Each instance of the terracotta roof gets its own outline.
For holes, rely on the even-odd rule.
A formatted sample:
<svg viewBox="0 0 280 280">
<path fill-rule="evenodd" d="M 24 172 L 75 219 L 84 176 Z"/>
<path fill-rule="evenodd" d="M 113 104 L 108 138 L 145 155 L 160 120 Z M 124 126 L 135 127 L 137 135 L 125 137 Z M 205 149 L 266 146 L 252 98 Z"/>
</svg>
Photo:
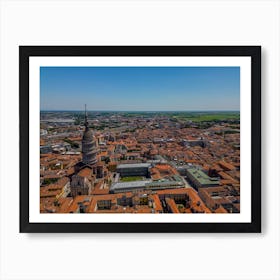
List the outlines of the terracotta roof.
<svg viewBox="0 0 280 280">
<path fill-rule="evenodd" d="M 159 195 L 160 194 L 189 194 L 189 193 L 191 189 L 189 188 L 181 188 L 179 189 L 170 189 L 162 190 L 158 190 L 155 192 Z"/>
<path fill-rule="evenodd" d="M 220 172 L 218 172 L 218 174 L 221 178 L 226 180 L 230 180 L 236 183 L 237 183 L 239 182 L 226 173 L 222 171 Z"/>
<path fill-rule="evenodd" d="M 91 176 L 93 171 L 92 170 L 91 168 L 86 167 L 84 168 L 83 169 L 79 171 L 77 175 L 83 177 L 87 177 L 87 178 Z"/>
<path fill-rule="evenodd" d="M 91 195 L 104 195 L 109 194 L 109 190 L 110 190 L 109 188 L 103 189 L 101 189 L 96 187 L 91 191 Z"/>
<path fill-rule="evenodd" d="M 163 209 L 159 198 L 157 194 L 153 194 L 155 195 L 152 195 L 152 199 L 153 199 L 155 205 L 154 209 L 157 211 L 163 211 Z"/>
<path fill-rule="evenodd" d="M 221 206 L 218 207 L 220 208 L 218 208 L 213 212 L 218 213 L 229 213 Z"/>
<path fill-rule="evenodd" d="M 75 173 L 75 169 L 76 168 L 72 167 L 68 169 L 67 170 L 67 175 L 71 175 Z"/>
<path fill-rule="evenodd" d="M 234 170 L 235 168 L 236 167 L 231 164 L 224 161 L 220 161 L 218 162 L 221 167 L 226 170 Z"/>
<path fill-rule="evenodd" d="M 68 210 L 73 202 L 73 198 L 72 197 L 69 197 L 61 199 L 60 198 L 59 203 L 62 205 L 59 208 L 59 213 L 65 213 L 69 212 Z"/>
<path fill-rule="evenodd" d="M 178 209 L 174 200 L 174 199 L 169 198 L 165 198 L 166 201 L 169 207 L 173 214 L 174 213 L 180 213 Z"/>
<path fill-rule="evenodd" d="M 69 212 L 73 212 L 74 213 L 78 210 L 79 206 L 79 203 L 83 203 L 85 206 L 89 206 L 91 201 L 92 197 L 87 195 L 79 195 L 81 196 L 76 196 L 70 206 L 67 211 Z"/>
<path fill-rule="evenodd" d="M 69 181 L 70 183 L 70 179 L 68 177 L 64 177 L 60 179 L 54 184 L 57 185 L 64 187 Z"/>
</svg>

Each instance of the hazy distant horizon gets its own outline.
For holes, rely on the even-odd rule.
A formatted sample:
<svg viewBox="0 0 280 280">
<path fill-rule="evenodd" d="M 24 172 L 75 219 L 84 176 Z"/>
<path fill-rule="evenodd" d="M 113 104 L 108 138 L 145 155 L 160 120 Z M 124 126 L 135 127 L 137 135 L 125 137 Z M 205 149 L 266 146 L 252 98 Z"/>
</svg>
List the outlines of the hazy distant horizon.
<svg viewBox="0 0 280 280">
<path fill-rule="evenodd" d="M 87 112 L 141 112 L 145 113 L 162 112 L 180 112 L 193 113 L 191 112 L 198 113 L 202 113 L 207 112 L 207 113 L 211 112 L 215 113 L 222 112 L 239 112 L 240 114 L 240 110 L 183 110 L 148 110 L 150 111 L 144 110 L 88 110 L 87 108 Z M 75 109 L 71 110 L 58 109 L 54 110 L 47 110 L 41 109 L 40 112 L 85 112 L 85 110 L 79 110 Z"/>
<path fill-rule="evenodd" d="M 85 102 L 89 111 L 240 111 L 240 67 L 214 67 L 40 67 L 40 109 L 45 111 L 60 110 L 70 111 L 83 110 Z"/>
</svg>

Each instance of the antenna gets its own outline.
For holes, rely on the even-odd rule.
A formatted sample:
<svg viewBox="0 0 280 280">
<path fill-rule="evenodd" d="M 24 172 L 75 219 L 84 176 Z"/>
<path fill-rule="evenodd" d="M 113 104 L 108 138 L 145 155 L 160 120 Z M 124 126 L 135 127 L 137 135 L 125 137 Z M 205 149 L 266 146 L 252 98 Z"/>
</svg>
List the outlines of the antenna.
<svg viewBox="0 0 280 280">
<path fill-rule="evenodd" d="M 86 103 L 85 105 L 85 120 L 84 124 L 86 127 L 87 129 L 88 125 L 87 112 Z"/>
</svg>

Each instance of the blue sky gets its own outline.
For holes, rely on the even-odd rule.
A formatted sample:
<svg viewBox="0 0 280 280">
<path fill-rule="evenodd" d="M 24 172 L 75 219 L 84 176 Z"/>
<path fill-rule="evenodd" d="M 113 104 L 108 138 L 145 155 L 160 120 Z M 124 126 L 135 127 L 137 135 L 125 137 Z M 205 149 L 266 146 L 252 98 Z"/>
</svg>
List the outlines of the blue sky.
<svg viewBox="0 0 280 280">
<path fill-rule="evenodd" d="M 83 110 L 86 103 L 88 110 L 153 111 L 163 111 L 214 110 L 240 110 L 240 67 L 40 67 L 40 106 L 41 110 Z"/>
</svg>

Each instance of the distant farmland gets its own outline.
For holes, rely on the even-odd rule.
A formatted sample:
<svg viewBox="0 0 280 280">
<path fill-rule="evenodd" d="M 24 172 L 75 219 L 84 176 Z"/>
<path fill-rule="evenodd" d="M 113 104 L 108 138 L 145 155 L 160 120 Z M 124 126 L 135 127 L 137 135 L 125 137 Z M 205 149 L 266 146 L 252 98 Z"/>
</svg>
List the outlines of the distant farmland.
<svg viewBox="0 0 280 280">
<path fill-rule="evenodd" d="M 198 122 L 217 121 L 240 120 L 240 113 L 238 112 L 189 112 L 180 112 L 172 114 L 174 115 L 171 116 L 178 121 L 187 121 Z"/>
</svg>

